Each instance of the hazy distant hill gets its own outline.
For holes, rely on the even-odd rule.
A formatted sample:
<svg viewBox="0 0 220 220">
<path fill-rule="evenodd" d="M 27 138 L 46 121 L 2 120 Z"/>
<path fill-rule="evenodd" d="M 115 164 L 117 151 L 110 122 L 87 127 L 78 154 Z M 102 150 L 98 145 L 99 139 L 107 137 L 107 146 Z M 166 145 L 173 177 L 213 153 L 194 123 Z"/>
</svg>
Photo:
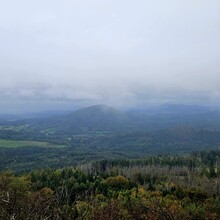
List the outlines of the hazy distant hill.
<svg viewBox="0 0 220 220">
<path fill-rule="evenodd" d="M 146 129 L 149 131 L 151 131 L 181 126 L 187 127 L 186 126 L 195 128 L 200 129 L 215 129 L 220 131 L 220 111 L 218 107 L 208 106 L 186 105 L 172 105 L 163 105 L 151 107 L 144 109 L 136 109 L 129 112 L 130 114 L 135 120 L 139 127 L 139 128 Z"/>
<path fill-rule="evenodd" d="M 215 130 L 220 131 L 220 112 L 217 108 L 215 109 L 210 107 L 183 105 L 165 105 L 143 109 L 142 110 L 138 109 L 126 112 L 120 111 L 105 105 L 95 105 L 72 112 L 72 113 L 47 116 L 48 114 L 44 115 L 40 118 L 27 119 L 4 122 L 7 125 L 12 125 L 16 126 L 29 125 L 24 127 L 28 129 L 28 130 L 45 132 L 49 134 L 72 135 L 70 134 L 105 133 L 111 133 L 141 131 L 153 132 L 170 128 L 174 128 L 178 131 L 178 127 L 185 127 L 206 130 Z"/>
<path fill-rule="evenodd" d="M 150 107 L 142 110 L 138 109 L 131 111 L 123 112 L 125 111 L 119 111 L 111 107 L 104 105 L 95 105 L 75 111 L 71 113 L 48 114 L 41 114 L 36 117 L 21 120 L 11 121 L 5 124 L 17 125 L 28 124 L 30 129 L 41 131 L 42 130 L 48 130 L 48 132 L 64 133 L 69 134 L 95 132 L 111 132 L 141 130 L 153 131 L 163 129 L 181 126 L 187 126 L 199 129 L 215 129 L 220 131 L 220 113 L 219 109 L 205 106 L 177 105 L 165 105 L 154 107 Z M 1 121 L 7 121 L 8 117 L 3 117 Z M 19 118 L 18 116 L 14 116 L 14 119 Z"/>
<path fill-rule="evenodd" d="M 134 125 L 132 121 L 126 113 L 123 113 L 111 107 L 104 105 L 96 105 L 90 107 L 84 108 L 65 116 L 55 128 L 58 132 L 78 133 L 83 132 L 102 132 L 121 131 L 127 129 L 131 129 Z"/>
<path fill-rule="evenodd" d="M 26 120 L 26 123 L 29 124 L 32 129 L 41 130 L 48 130 L 48 132 L 52 131 L 61 134 L 76 134 L 80 133 L 101 132 L 113 132 L 120 131 L 131 130 L 137 127 L 131 117 L 127 113 L 119 111 L 111 107 L 104 105 L 96 105 L 92 106 L 78 110 L 70 114 L 61 115 L 57 116 L 38 119 Z"/>
</svg>

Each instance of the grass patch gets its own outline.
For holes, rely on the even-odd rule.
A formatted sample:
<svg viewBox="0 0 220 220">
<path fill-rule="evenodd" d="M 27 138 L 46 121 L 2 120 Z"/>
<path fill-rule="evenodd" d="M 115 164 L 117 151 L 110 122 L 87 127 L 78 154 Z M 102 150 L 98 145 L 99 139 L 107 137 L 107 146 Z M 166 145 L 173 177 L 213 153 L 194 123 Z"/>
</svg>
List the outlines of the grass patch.
<svg viewBox="0 0 220 220">
<path fill-rule="evenodd" d="M 56 148 L 67 147 L 64 145 L 59 145 L 51 144 L 47 142 L 30 141 L 24 141 L 8 140 L 0 139 L 0 148 L 9 148 L 26 147 L 37 147 L 52 148 Z"/>
<path fill-rule="evenodd" d="M 15 126 L 0 126 L 0 130 L 5 130 L 18 131 L 18 132 L 21 131 L 25 130 L 29 127 L 26 123 L 25 125 Z"/>
</svg>

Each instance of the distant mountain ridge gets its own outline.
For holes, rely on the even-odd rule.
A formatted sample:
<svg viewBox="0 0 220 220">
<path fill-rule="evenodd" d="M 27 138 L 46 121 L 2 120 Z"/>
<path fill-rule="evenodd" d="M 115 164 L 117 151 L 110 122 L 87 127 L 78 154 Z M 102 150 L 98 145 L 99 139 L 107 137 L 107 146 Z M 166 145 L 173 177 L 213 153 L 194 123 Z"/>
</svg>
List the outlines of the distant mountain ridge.
<svg viewBox="0 0 220 220">
<path fill-rule="evenodd" d="M 26 120 L 27 124 L 34 129 L 39 130 L 52 130 L 57 133 L 62 134 L 76 134 L 80 133 L 101 132 L 124 131 L 128 129 L 130 130 L 136 127 L 134 122 L 128 114 L 124 112 L 119 111 L 113 108 L 106 105 L 96 105 L 84 108 L 83 108 L 73 112 L 73 113 L 51 117 L 40 119 Z"/>
<path fill-rule="evenodd" d="M 120 111 L 106 105 L 95 105 L 77 110 L 71 113 L 47 116 L 47 115 L 41 118 L 37 118 L 9 121 L 5 124 L 9 125 L 11 124 L 16 126 L 23 125 L 28 125 L 28 129 L 49 133 L 58 134 L 72 134 L 105 132 L 109 133 L 139 131 L 152 131 L 176 127 L 186 126 L 198 129 L 209 129 L 220 130 L 220 112 L 218 109 L 214 110 L 211 108 L 199 106 L 179 105 L 165 105 L 147 109 L 145 110 L 139 110 L 128 112 Z"/>
</svg>

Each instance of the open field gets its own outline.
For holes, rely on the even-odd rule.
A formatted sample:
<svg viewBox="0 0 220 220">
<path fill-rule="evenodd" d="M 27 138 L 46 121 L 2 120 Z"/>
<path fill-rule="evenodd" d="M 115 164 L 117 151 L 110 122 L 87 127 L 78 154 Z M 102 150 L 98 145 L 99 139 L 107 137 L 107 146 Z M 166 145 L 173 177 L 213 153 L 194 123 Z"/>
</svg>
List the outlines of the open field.
<svg viewBox="0 0 220 220">
<path fill-rule="evenodd" d="M 26 147 L 42 147 L 49 148 L 54 147 L 56 148 L 65 147 L 65 145 L 59 145 L 51 144 L 47 142 L 31 141 L 22 141 L 8 140 L 0 139 L 0 148 L 9 148 Z"/>
</svg>

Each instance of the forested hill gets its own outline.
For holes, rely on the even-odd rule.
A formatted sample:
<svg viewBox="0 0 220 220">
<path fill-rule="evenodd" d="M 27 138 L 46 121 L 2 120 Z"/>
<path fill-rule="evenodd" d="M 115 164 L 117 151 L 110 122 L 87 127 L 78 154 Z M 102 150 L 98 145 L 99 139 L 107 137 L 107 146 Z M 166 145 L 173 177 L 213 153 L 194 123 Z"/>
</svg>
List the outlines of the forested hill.
<svg viewBox="0 0 220 220">
<path fill-rule="evenodd" d="M 31 119 L 18 122 L 22 124 L 24 123 L 28 124 L 30 128 L 35 130 L 42 131 L 46 130 L 46 132 L 51 132 L 50 131 L 61 134 L 76 134 L 83 133 L 106 132 L 117 132 L 121 131 L 130 130 L 137 128 L 137 125 L 130 115 L 124 112 L 119 111 L 111 107 L 104 105 L 95 105 L 75 111 L 69 114 L 62 115 L 51 117 L 39 119 Z"/>
<path fill-rule="evenodd" d="M 55 129 L 59 133 L 64 131 L 74 133 L 98 132 L 102 132 L 104 131 L 108 132 L 117 131 L 125 131 L 126 129 L 131 130 L 129 129 L 135 128 L 135 124 L 129 116 L 129 115 L 123 112 L 121 112 L 111 107 L 104 105 L 95 105 L 97 106 L 93 106 L 79 110 L 70 114 L 64 118 L 63 119 L 58 125 Z"/>
<path fill-rule="evenodd" d="M 220 131 L 220 110 L 216 107 L 193 106 L 187 105 L 166 105 L 154 107 L 150 107 L 143 109 L 135 109 L 128 111 L 120 111 L 105 105 L 96 105 L 71 112 L 73 113 L 60 114 L 48 116 L 48 112 L 44 115 L 40 113 L 37 118 L 35 114 L 31 120 L 31 114 L 27 115 L 28 119 L 25 119 L 19 120 L 19 115 L 15 121 L 16 116 L 13 116 L 10 121 L 10 116 L 4 117 L 0 117 L 0 125 L 17 126 L 26 125 L 27 130 L 34 130 L 48 133 L 67 134 L 71 134 L 105 132 L 109 132 L 113 133 L 117 132 L 138 131 L 152 131 L 165 129 L 175 127 L 181 127 L 179 126 L 189 127 L 206 130 L 207 129 Z"/>
</svg>

